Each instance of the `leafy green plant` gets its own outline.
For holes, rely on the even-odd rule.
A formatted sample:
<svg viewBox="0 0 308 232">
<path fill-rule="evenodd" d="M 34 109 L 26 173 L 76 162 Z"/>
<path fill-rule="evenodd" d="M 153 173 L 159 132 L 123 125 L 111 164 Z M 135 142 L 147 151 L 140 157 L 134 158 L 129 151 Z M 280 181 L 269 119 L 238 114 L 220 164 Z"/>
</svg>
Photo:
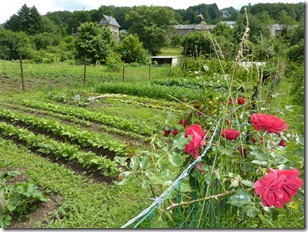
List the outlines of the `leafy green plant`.
<svg viewBox="0 0 308 232">
<path fill-rule="evenodd" d="M 2 203 L 0 209 L 0 222 L 1 228 L 5 228 L 9 226 L 13 217 L 17 217 L 20 218 L 24 215 L 32 211 L 36 210 L 39 203 L 48 201 L 49 199 L 43 195 L 43 194 L 34 183 L 26 182 L 17 183 L 13 185 L 10 185 L 6 183 L 9 179 L 13 177 L 22 174 L 17 171 L 0 171 L 0 192 L 3 196 Z"/>
</svg>

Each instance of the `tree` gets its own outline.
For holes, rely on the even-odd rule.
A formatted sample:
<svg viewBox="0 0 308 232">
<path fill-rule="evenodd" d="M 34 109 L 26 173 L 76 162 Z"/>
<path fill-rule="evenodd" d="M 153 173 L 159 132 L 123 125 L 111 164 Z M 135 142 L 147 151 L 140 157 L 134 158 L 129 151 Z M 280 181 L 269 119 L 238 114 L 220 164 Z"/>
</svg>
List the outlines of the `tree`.
<svg viewBox="0 0 308 232">
<path fill-rule="evenodd" d="M 176 47 L 181 45 L 182 43 L 182 38 L 178 35 L 177 34 L 175 35 L 171 38 L 171 46 L 172 46 Z"/>
<path fill-rule="evenodd" d="M 122 60 L 127 63 L 133 63 L 135 62 L 143 64 L 147 63 L 149 57 L 148 56 L 148 52 L 143 48 L 143 44 L 139 40 L 139 39 L 138 35 L 134 34 L 135 35 L 129 35 L 123 39 L 123 40 L 121 44 L 118 48 L 118 54 L 119 52 L 122 56 Z"/>
<path fill-rule="evenodd" d="M 200 56 L 210 56 L 214 51 L 214 49 L 210 38 L 206 31 L 204 32 L 200 31 L 202 32 L 190 33 L 186 34 L 183 38 L 182 45 L 184 48 L 184 55 L 187 56 L 199 57 Z"/>
<path fill-rule="evenodd" d="M 53 12 L 49 12 L 44 16 L 50 19 L 57 27 L 59 31 L 60 31 L 63 36 L 66 35 L 67 35 L 67 33 L 66 29 L 68 25 L 68 20 L 70 17 L 72 13 L 73 12 L 67 11 L 57 11 Z M 68 33 L 71 34 L 71 31 Z"/>
<path fill-rule="evenodd" d="M 30 9 L 25 3 L 18 12 L 12 16 L 11 16 L 9 20 L 4 23 L 4 28 L 11 30 L 15 32 L 23 31 L 29 35 L 34 35 L 38 33 L 42 32 L 42 18 L 37 9 L 34 5 Z"/>
<path fill-rule="evenodd" d="M 299 24 L 290 28 L 288 32 L 284 36 L 285 40 L 286 38 L 289 44 L 288 47 L 288 59 L 291 61 L 301 63 L 303 64 L 305 59 L 305 27 L 304 25 L 305 23 L 303 18 L 299 23 Z"/>
<path fill-rule="evenodd" d="M 89 12 L 87 11 L 74 11 L 69 17 L 67 20 L 67 33 L 70 34 L 76 34 L 78 30 L 78 27 L 83 23 L 87 22 L 91 22 L 91 17 Z M 98 23 L 97 21 L 96 23 Z"/>
<path fill-rule="evenodd" d="M 43 33 L 37 34 L 32 37 L 32 41 L 34 42 L 36 49 L 36 50 L 45 49 L 48 47 L 46 46 L 51 46 L 53 44 L 53 40 L 50 34 L 45 32 Z"/>
<path fill-rule="evenodd" d="M 236 9 L 232 7 L 227 7 L 229 8 L 225 8 L 221 9 L 222 14 L 222 18 L 225 20 L 230 21 L 235 21 L 239 14 L 239 13 Z"/>
<path fill-rule="evenodd" d="M 76 58 L 82 60 L 84 64 L 84 84 L 86 80 L 86 65 L 87 61 L 94 63 L 94 62 L 99 61 L 105 62 L 108 55 L 112 50 L 114 43 L 113 36 L 110 30 L 106 27 L 102 27 L 97 23 L 87 22 L 80 25 L 78 29 L 79 36 L 76 41 L 76 52 L 77 50 Z"/>
<path fill-rule="evenodd" d="M 249 23 L 249 38 L 250 42 L 254 43 L 258 43 L 260 41 L 264 38 L 269 38 L 271 34 L 270 33 L 269 25 L 265 22 L 263 21 L 257 16 L 252 15 L 248 13 L 247 15 Z M 234 43 L 239 43 L 245 31 L 246 22 L 246 18 L 245 14 L 241 14 L 236 21 L 236 24 L 234 28 L 234 36 L 237 42 Z"/>
<path fill-rule="evenodd" d="M 21 81 L 22 90 L 26 89 L 25 88 L 24 82 L 23 63 L 23 59 L 29 54 L 30 50 L 30 41 L 29 36 L 23 32 L 13 32 L 9 30 L 0 30 L 0 58 L 5 59 L 19 59 L 20 63 Z"/>
<path fill-rule="evenodd" d="M 222 19 L 222 14 L 219 10 L 216 4 L 216 3 L 212 4 L 201 4 L 187 8 L 185 18 L 184 16 L 184 20 L 190 22 L 188 23 L 193 23 L 195 24 L 200 23 L 199 14 L 202 14 L 206 23 L 209 24 L 214 24 Z"/>
<path fill-rule="evenodd" d="M 175 23 L 175 13 L 170 9 L 166 7 L 150 6 L 152 7 L 144 6 L 140 6 L 138 7 L 134 7 L 133 10 L 126 14 L 126 21 L 131 22 L 131 26 L 128 31 L 132 34 L 138 34 L 140 41 L 142 42 L 145 49 L 149 50 L 152 55 L 155 55 L 159 53 L 161 48 L 166 45 L 168 40 L 167 33 L 167 27 L 170 25 Z"/>
</svg>

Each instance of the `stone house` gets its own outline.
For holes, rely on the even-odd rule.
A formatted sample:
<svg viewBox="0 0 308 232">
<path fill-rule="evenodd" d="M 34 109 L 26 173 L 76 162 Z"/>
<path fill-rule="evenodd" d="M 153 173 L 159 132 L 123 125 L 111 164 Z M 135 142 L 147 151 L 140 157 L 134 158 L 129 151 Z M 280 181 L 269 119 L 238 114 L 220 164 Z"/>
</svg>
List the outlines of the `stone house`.
<svg viewBox="0 0 308 232">
<path fill-rule="evenodd" d="M 116 41 L 119 41 L 120 39 L 119 34 L 120 34 L 119 30 L 120 26 L 116 20 L 116 19 L 111 16 L 103 15 L 100 21 L 99 20 L 99 25 L 106 26 L 109 28 L 113 35 Z"/>
<path fill-rule="evenodd" d="M 172 25 L 170 30 L 169 31 L 169 37 L 171 38 L 175 35 L 180 35 L 178 36 L 182 37 L 191 32 L 194 33 L 194 32 L 203 31 L 211 32 L 212 30 L 216 25 L 209 25 L 207 24 L 202 20 L 200 24 L 185 24 L 187 25 L 180 24 L 176 25 Z M 233 21 L 223 21 L 223 23 L 226 23 L 229 27 L 233 28 L 235 24 L 235 22 Z"/>
</svg>

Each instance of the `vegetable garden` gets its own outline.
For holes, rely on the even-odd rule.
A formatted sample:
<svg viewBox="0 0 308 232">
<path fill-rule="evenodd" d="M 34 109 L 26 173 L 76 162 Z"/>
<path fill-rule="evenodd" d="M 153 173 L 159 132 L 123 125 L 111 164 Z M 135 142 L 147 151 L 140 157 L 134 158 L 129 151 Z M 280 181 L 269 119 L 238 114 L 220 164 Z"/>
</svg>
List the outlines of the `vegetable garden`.
<svg viewBox="0 0 308 232">
<path fill-rule="evenodd" d="M 270 63 L 273 76 L 264 82 L 264 67 L 252 66 L 247 69 L 240 67 L 237 62 L 223 63 L 218 60 L 205 60 L 201 69 L 182 72 L 185 78 L 176 76 L 181 71 L 167 67 L 154 67 L 162 75 L 140 80 L 138 73 L 142 68 L 135 67 L 136 80 L 133 76 L 123 81 L 120 73 L 106 73 L 103 67 L 88 67 L 88 82 L 82 85 L 82 75 L 71 77 L 68 71 L 79 73 L 74 68 L 82 70 L 80 65 L 61 64 L 62 74 L 51 64 L 43 68 L 38 64 L 25 63 L 26 91 L 18 91 L 18 63 L 2 61 L 0 96 L 0 172 L 1 176 L 0 195 L 0 227 L 15 228 L 25 227 L 50 228 L 212 228 L 304 228 L 304 135 L 304 122 L 303 105 L 297 103 L 299 98 L 290 91 L 295 85 L 289 77 L 298 71 L 290 70 L 282 72 L 280 63 Z M 42 214 L 44 218 L 38 218 L 34 215 L 49 202 L 54 204 L 50 211 Z"/>
</svg>

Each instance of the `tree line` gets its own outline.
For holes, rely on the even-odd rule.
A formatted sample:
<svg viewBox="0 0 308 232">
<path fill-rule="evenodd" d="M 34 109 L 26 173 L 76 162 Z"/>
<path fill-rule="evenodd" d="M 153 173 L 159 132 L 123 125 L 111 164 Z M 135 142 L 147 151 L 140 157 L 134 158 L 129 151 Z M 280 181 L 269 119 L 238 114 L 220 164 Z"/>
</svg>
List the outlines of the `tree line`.
<svg viewBox="0 0 308 232">
<path fill-rule="evenodd" d="M 182 39 L 178 36 L 168 37 L 168 31 L 173 30 L 169 25 L 184 24 L 200 24 L 200 13 L 207 24 L 217 24 L 211 33 L 219 45 L 225 57 L 233 58 L 238 45 L 245 30 L 246 23 L 245 8 L 249 17 L 250 39 L 257 60 L 270 54 L 262 48 L 268 43 L 271 47 L 274 39 L 270 37 L 269 25 L 277 23 L 283 25 L 283 30 L 281 36 L 285 41 L 282 43 L 298 44 L 302 37 L 301 30 L 304 20 L 304 3 L 290 4 L 280 3 L 268 4 L 259 3 L 259 4 L 244 6 L 238 11 L 231 7 L 219 10 L 216 4 L 202 4 L 184 9 L 176 10 L 169 7 L 151 6 L 120 7 L 110 6 L 102 6 L 97 9 L 88 11 L 61 11 L 49 12 L 45 15 L 40 15 L 35 6 L 29 7 L 25 4 L 0 27 L 0 59 L 19 59 L 20 57 L 32 59 L 36 62 L 49 62 L 70 60 L 80 58 L 78 45 L 80 38 L 70 36 L 78 31 L 82 30 L 89 35 L 93 33 L 98 33 L 93 41 L 100 40 L 97 44 L 93 43 L 92 55 L 86 58 L 91 62 L 107 62 L 109 54 L 118 54 L 123 62 L 145 63 L 148 55 L 155 55 L 160 53 L 161 48 L 167 45 L 183 46 L 183 55 L 190 56 L 215 56 L 212 38 L 202 32 L 186 34 Z M 97 29 L 95 25 L 89 26 L 90 23 L 97 24 L 100 20 L 103 14 L 115 17 L 122 29 L 127 30 L 128 34 L 121 34 L 121 43 L 114 43 L 105 29 Z M 232 20 L 236 21 L 235 27 L 231 28 L 220 22 Z M 22 46 L 16 45 L 19 38 L 23 38 Z M 291 26 L 300 25 L 299 30 Z M 81 26 L 88 23 L 87 29 Z M 279 50 L 277 43 L 274 50 Z M 94 54 L 96 50 L 100 54 Z M 113 57 L 109 56 L 109 62 Z"/>
</svg>

